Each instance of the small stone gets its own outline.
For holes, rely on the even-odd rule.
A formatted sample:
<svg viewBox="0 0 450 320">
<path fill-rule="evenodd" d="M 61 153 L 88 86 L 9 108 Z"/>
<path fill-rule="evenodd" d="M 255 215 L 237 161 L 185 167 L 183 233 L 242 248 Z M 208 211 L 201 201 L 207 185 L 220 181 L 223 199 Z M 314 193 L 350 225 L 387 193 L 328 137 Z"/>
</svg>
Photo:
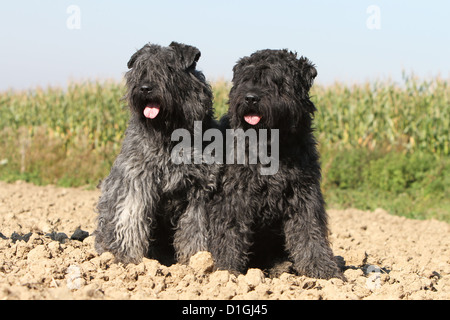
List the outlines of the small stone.
<svg viewBox="0 0 450 320">
<path fill-rule="evenodd" d="M 199 252 L 190 258 L 189 266 L 195 270 L 196 271 L 201 273 L 205 273 L 212 272 L 212 271 L 214 267 L 214 262 L 211 254 L 208 252 L 202 251 L 204 252 Z"/>
<path fill-rule="evenodd" d="M 10 237 L 14 244 L 17 241 L 23 241 L 28 242 L 29 239 L 32 234 L 31 232 L 24 235 L 21 235 L 15 232 L 13 232 Z"/>
<path fill-rule="evenodd" d="M 89 237 L 89 232 L 82 230 L 79 228 L 75 230 L 75 231 L 70 238 L 72 240 L 82 241 L 81 242 L 86 238 Z"/>
<path fill-rule="evenodd" d="M 162 275 L 162 267 L 158 261 L 153 259 L 143 258 L 143 262 L 146 272 L 146 274 L 151 276 L 153 277 Z"/>
<path fill-rule="evenodd" d="M 230 277 L 230 273 L 226 270 L 220 270 L 216 271 L 210 275 L 209 280 L 210 283 L 214 283 L 216 285 L 221 284 L 219 285 L 224 285 L 229 281 Z"/>
<path fill-rule="evenodd" d="M 50 238 L 51 240 L 61 242 L 59 243 L 64 243 L 67 238 L 68 240 L 68 236 L 64 233 L 61 233 L 53 232 L 45 235 L 45 236 Z"/>
<path fill-rule="evenodd" d="M 61 246 L 59 242 L 53 241 L 48 244 L 47 247 L 53 258 L 54 257 L 55 257 L 62 252 L 62 250 Z"/>
<path fill-rule="evenodd" d="M 252 288 L 254 288 L 258 286 L 259 284 L 264 283 L 265 277 L 264 278 L 264 273 L 259 269 L 258 269 L 253 268 L 248 270 L 246 275 L 245 276 L 245 280 L 248 285 Z"/>
</svg>

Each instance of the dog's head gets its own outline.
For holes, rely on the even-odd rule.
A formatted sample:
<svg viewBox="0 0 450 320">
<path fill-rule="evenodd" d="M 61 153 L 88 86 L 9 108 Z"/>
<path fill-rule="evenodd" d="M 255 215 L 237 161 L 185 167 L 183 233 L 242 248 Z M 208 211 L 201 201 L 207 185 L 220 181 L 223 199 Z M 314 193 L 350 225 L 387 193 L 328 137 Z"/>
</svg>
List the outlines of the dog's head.
<svg viewBox="0 0 450 320">
<path fill-rule="evenodd" d="M 294 128 L 304 126 L 310 127 L 312 115 L 316 110 L 309 98 L 309 91 L 317 74 L 316 68 L 309 60 L 303 57 L 298 58 L 296 54 L 287 50 L 267 50 L 256 51 L 251 56 L 240 59 L 233 69 L 233 86 L 230 92 L 230 106 L 228 115 L 231 127 L 236 128 L 277 129 Z"/>
<path fill-rule="evenodd" d="M 129 70 L 125 76 L 128 88 L 127 97 L 131 108 L 141 119 L 151 126 L 165 128 L 179 128 L 187 126 L 193 126 L 194 121 L 201 121 L 212 116 L 212 91 L 202 72 L 195 68 L 201 54 L 197 48 L 187 45 L 173 42 L 167 47 L 152 44 L 148 44 L 133 54 L 128 63 Z"/>
</svg>

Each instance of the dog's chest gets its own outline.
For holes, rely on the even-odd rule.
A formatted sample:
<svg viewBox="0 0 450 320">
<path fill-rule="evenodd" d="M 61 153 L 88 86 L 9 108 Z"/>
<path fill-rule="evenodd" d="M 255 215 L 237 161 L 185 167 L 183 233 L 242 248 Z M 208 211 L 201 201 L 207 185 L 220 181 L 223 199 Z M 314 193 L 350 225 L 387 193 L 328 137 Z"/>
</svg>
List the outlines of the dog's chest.
<svg viewBox="0 0 450 320">
<path fill-rule="evenodd" d="M 293 186 L 298 178 L 298 174 L 297 170 L 290 172 L 281 169 L 277 174 L 271 175 L 260 175 L 256 169 L 242 166 L 237 166 L 234 168 L 230 167 L 227 174 L 231 179 L 225 180 L 226 188 L 230 192 L 231 196 L 240 198 L 240 201 L 247 204 L 249 209 L 256 215 L 264 211 L 271 212 L 274 216 L 283 211 L 293 193 Z"/>
<path fill-rule="evenodd" d="M 192 185 L 193 179 L 189 178 L 193 173 L 192 167 L 190 171 L 183 165 L 174 165 L 171 161 L 167 161 L 164 163 L 159 163 L 159 165 L 155 165 L 150 169 L 154 174 L 154 182 L 157 187 L 161 192 L 166 193 L 174 193 L 188 188 Z"/>
</svg>

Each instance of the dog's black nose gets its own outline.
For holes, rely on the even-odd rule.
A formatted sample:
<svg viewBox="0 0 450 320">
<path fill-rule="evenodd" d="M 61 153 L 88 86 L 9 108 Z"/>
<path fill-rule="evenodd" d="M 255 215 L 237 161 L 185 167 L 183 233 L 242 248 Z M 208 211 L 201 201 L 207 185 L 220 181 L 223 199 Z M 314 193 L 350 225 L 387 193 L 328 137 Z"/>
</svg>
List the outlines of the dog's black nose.
<svg viewBox="0 0 450 320">
<path fill-rule="evenodd" d="M 150 86 L 145 85 L 140 87 L 140 92 L 144 94 L 149 94 L 151 91 L 152 90 Z"/>
<path fill-rule="evenodd" d="M 245 98 L 245 100 L 246 104 L 250 105 L 254 105 L 258 103 L 260 100 L 260 98 L 255 94 L 247 94 Z"/>
</svg>

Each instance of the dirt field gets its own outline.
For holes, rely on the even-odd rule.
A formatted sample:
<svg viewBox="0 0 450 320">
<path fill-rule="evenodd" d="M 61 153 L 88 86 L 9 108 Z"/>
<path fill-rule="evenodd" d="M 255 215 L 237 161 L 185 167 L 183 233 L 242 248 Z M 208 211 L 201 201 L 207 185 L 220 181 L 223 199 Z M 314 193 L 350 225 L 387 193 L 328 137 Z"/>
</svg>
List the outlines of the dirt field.
<svg viewBox="0 0 450 320">
<path fill-rule="evenodd" d="M 278 278 L 268 279 L 260 269 L 250 269 L 246 275 L 233 276 L 226 271 L 211 272 L 213 261 L 208 253 L 200 253 L 193 257 L 189 266 L 177 265 L 166 267 L 154 260 L 146 259 L 138 265 L 125 266 L 113 263 L 113 257 L 109 254 L 97 255 L 93 247 L 93 237 L 89 236 L 82 241 L 67 239 L 63 241 L 63 234 L 56 236 L 62 243 L 45 235 L 53 232 L 64 233 L 70 238 L 78 228 L 91 234 L 95 228 L 96 215 L 94 209 L 99 192 L 51 187 L 38 187 L 21 182 L 10 184 L 0 182 L 0 300 L 5 299 L 450 299 L 450 228 L 448 223 L 433 221 L 418 221 L 392 216 L 380 209 L 373 212 L 364 212 L 356 210 L 329 210 L 332 246 L 335 254 L 345 260 L 347 283 L 337 279 L 320 280 L 284 273 Z"/>
</svg>

